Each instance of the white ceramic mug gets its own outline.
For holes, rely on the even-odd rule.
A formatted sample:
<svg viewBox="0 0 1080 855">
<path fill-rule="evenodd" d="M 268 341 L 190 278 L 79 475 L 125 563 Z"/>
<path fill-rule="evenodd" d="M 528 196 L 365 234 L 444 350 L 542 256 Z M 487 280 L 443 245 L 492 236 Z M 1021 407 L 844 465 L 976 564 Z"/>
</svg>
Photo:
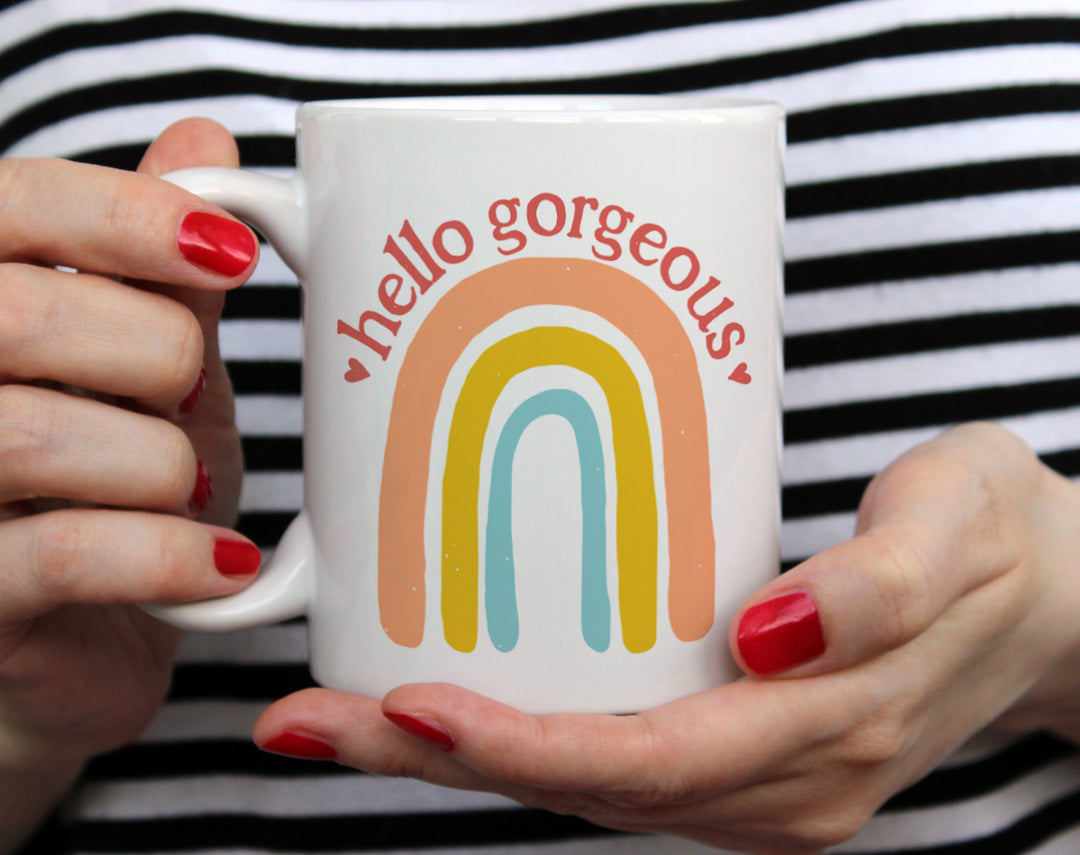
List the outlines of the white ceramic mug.
<svg viewBox="0 0 1080 855">
<path fill-rule="evenodd" d="M 169 179 L 255 223 L 299 276 L 303 287 L 305 504 L 254 585 L 229 598 L 155 608 L 156 613 L 185 628 L 225 631 L 306 614 L 313 676 L 324 686 L 376 696 L 406 682 L 451 681 L 529 711 L 635 711 L 727 681 L 737 674 L 727 645 L 727 625 L 740 602 L 778 572 L 783 111 L 775 104 L 696 97 L 454 98 L 312 103 L 298 111 L 298 174 L 288 181 L 225 168 L 184 170 Z"/>
</svg>

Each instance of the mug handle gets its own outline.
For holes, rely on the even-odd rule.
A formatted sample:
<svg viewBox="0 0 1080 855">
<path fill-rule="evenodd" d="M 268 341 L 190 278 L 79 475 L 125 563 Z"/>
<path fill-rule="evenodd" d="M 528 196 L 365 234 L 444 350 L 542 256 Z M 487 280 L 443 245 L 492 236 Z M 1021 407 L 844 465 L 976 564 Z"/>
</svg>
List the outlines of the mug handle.
<svg viewBox="0 0 1080 855">
<path fill-rule="evenodd" d="M 272 556 L 249 587 L 233 595 L 188 603 L 155 603 L 142 605 L 149 613 L 179 628 L 200 631 L 231 631 L 285 620 L 307 614 L 312 597 L 314 544 L 306 514 L 302 511 L 289 526 Z M 306 257 L 303 192 L 298 178 L 281 179 L 231 168 L 207 167 L 180 170 L 166 174 L 163 178 L 252 223 L 269 239 L 284 261 L 302 278 Z"/>
</svg>

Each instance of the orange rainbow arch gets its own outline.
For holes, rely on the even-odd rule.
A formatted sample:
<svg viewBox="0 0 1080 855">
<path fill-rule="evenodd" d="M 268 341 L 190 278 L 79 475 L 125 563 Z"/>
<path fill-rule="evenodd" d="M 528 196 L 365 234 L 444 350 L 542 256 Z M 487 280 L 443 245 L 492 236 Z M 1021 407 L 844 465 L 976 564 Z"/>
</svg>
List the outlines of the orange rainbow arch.
<svg viewBox="0 0 1080 855">
<path fill-rule="evenodd" d="M 424 522 L 434 424 L 448 374 L 471 340 L 497 320 L 518 309 L 541 305 L 569 306 L 602 316 L 635 344 L 651 372 L 660 417 L 669 544 L 668 617 L 676 637 L 687 642 L 703 637 L 713 624 L 715 554 L 709 476 L 707 426 L 700 376 L 690 340 L 672 310 L 645 283 L 622 271 L 596 261 L 560 258 L 528 258 L 505 262 L 464 279 L 441 298 L 421 325 L 407 351 L 399 375 L 391 411 L 381 485 L 378 536 L 378 594 L 381 622 L 390 639 L 404 646 L 417 647 L 423 639 L 426 603 Z"/>
</svg>

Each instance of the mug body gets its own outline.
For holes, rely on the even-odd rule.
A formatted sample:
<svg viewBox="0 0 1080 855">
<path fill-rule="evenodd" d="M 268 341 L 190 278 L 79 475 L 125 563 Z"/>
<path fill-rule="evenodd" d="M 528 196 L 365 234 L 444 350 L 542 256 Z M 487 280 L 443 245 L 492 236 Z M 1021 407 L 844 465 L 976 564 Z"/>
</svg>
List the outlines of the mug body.
<svg viewBox="0 0 1080 855">
<path fill-rule="evenodd" d="M 301 107 L 298 118 L 298 158 L 307 233 L 303 274 L 305 508 L 314 547 L 314 594 L 308 620 L 313 674 L 325 686 L 377 696 L 404 682 L 450 681 L 530 711 L 631 712 L 725 682 L 738 674 L 728 651 L 727 626 L 739 603 L 778 572 L 783 114 L 777 105 L 698 98 L 535 98 L 319 102 Z"/>
</svg>

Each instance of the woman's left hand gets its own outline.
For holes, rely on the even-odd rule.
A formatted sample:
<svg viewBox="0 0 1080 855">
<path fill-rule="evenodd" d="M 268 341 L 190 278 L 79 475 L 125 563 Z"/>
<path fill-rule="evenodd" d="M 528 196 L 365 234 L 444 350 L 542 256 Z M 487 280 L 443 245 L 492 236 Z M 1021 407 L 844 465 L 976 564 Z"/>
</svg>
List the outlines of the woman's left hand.
<svg viewBox="0 0 1080 855">
<path fill-rule="evenodd" d="M 303 691 L 272 705 L 256 724 L 255 741 L 268 750 L 329 759 L 374 773 L 413 777 L 448 786 L 493 791 L 525 803 L 621 829 L 670 833 L 741 851 L 777 853 L 817 852 L 852 837 L 885 800 L 929 771 L 976 731 L 995 721 L 1016 728 L 1049 727 L 1070 738 L 1080 737 L 1080 583 L 1080 489 L 1042 465 L 1022 442 L 999 427 L 968 424 L 908 453 L 875 478 L 864 497 L 855 538 L 815 556 L 759 591 L 737 614 L 730 632 L 733 652 L 750 677 L 631 716 L 575 715 L 531 716 L 448 684 L 404 685 L 380 701 L 319 689 Z"/>
</svg>

